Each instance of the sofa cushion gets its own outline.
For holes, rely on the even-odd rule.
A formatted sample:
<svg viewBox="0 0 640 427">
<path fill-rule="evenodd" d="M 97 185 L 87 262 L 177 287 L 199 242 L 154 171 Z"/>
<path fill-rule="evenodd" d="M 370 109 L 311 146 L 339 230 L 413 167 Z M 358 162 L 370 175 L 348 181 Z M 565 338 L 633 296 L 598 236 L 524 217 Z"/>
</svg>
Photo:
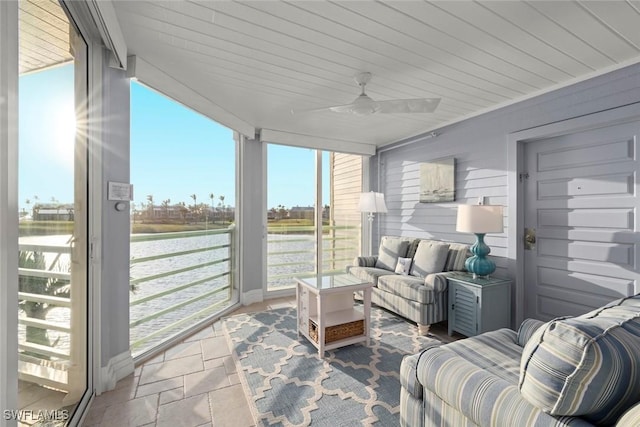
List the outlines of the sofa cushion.
<svg viewBox="0 0 640 427">
<path fill-rule="evenodd" d="M 422 239 L 417 238 L 410 241 L 407 252 L 406 257 L 413 258 L 414 257 L 419 244 L 419 243 Z"/>
<path fill-rule="evenodd" d="M 624 413 L 622 417 L 616 422 L 616 427 L 636 427 L 640 426 L 640 403 L 637 403 Z"/>
<path fill-rule="evenodd" d="M 424 304 L 432 304 L 435 300 L 433 287 L 429 287 L 425 286 L 425 280 L 423 279 L 410 276 L 398 275 L 387 275 L 379 278 L 378 283 L 378 288 L 392 294 L 400 296 L 406 299 L 418 302 Z"/>
<path fill-rule="evenodd" d="M 410 241 L 407 239 L 396 237 L 383 236 L 381 240 L 379 248 L 378 258 L 375 267 L 393 272 L 396 266 L 399 257 L 405 257 Z"/>
<path fill-rule="evenodd" d="M 378 284 L 379 277 L 386 275 L 394 275 L 394 274 L 385 269 L 381 269 L 373 267 L 348 266 L 347 271 L 359 279 L 366 281 L 373 284 L 375 286 L 379 285 Z"/>
<path fill-rule="evenodd" d="M 416 277 L 423 278 L 432 273 L 442 272 L 448 255 L 449 244 L 447 243 L 430 240 L 422 240 L 419 244 L 414 257 L 410 272 L 411 275 Z"/>
<path fill-rule="evenodd" d="M 579 317 L 555 319 L 541 326 L 528 341 L 524 348 L 520 366 L 519 388 L 524 398 L 552 415 L 563 415 L 582 416 L 594 423 L 611 424 L 629 407 L 637 402 L 640 391 L 640 295 L 619 300 Z"/>
<path fill-rule="evenodd" d="M 528 318 L 521 323 L 517 333 L 518 338 L 518 344 L 522 347 L 524 347 L 531 337 L 537 330 L 541 326 L 546 322 L 536 319 Z"/>
<path fill-rule="evenodd" d="M 394 272 L 398 274 L 407 275 L 409 274 L 412 263 L 412 258 L 399 257 Z"/>
<path fill-rule="evenodd" d="M 465 262 L 467 258 L 471 256 L 470 249 L 469 245 L 457 243 L 449 243 L 449 249 L 446 261 L 444 267 L 442 271 L 465 271 Z"/>
</svg>

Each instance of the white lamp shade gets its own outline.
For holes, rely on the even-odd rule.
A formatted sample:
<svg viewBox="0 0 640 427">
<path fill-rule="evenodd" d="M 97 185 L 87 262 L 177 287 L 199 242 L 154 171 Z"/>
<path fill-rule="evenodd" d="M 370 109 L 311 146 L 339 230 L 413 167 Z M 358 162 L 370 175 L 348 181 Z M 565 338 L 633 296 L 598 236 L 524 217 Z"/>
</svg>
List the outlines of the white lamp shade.
<svg viewBox="0 0 640 427">
<path fill-rule="evenodd" d="M 470 233 L 492 233 L 503 232 L 503 206 L 497 205 L 458 205 L 456 231 Z"/>
<path fill-rule="evenodd" d="M 371 192 L 360 193 L 359 210 L 360 212 L 387 213 L 387 209 L 383 193 Z"/>
</svg>

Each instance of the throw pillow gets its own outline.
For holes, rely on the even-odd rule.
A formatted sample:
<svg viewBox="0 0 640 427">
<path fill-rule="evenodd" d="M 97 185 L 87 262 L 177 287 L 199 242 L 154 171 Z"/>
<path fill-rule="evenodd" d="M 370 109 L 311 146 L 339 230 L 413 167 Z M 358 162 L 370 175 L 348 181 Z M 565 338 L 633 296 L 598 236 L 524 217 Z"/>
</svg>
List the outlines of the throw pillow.
<svg viewBox="0 0 640 427">
<path fill-rule="evenodd" d="M 409 245 L 409 241 L 399 238 L 384 236 L 381 240 L 378 256 L 375 266 L 376 268 L 380 268 L 391 271 L 394 271 L 399 257 L 405 257 Z"/>
<path fill-rule="evenodd" d="M 543 411 L 555 416 L 581 416 L 595 424 L 609 425 L 616 421 L 625 410 L 636 402 L 640 391 L 640 295 L 616 301 L 604 307 L 581 316 L 555 319 L 539 327 L 523 348 L 520 369 L 519 389 L 523 397 Z"/>
<path fill-rule="evenodd" d="M 517 335 L 517 342 L 521 347 L 525 346 L 531 337 L 537 330 L 538 328 L 542 326 L 545 322 L 537 319 L 527 318 L 521 324 L 518 330 Z"/>
<path fill-rule="evenodd" d="M 411 275 L 416 277 L 423 278 L 432 273 L 442 272 L 446 261 L 449 248 L 449 244 L 447 243 L 430 240 L 422 240 L 419 244 L 414 257 L 410 272 Z"/>
<path fill-rule="evenodd" d="M 411 267 L 412 260 L 411 258 L 407 258 L 399 257 L 397 263 L 395 270 L 395 274 L 396 273 L 404 275 L 408 275 Z"/>
</svg>

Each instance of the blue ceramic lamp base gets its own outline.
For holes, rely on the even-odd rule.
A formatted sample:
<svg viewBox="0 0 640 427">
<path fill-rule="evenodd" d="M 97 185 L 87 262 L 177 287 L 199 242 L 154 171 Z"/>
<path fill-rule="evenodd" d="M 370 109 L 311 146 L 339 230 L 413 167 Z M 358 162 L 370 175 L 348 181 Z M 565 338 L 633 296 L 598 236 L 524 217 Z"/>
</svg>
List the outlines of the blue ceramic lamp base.
<svg viewBox="0 0 640 427">
<path fill-rule="evenodd" d="M 494 262 L 486 257 L 490 252 L 490 248 L 484 243 L 484 233 L 475 233 L 477 238 L 476 242 L 470 249 L 473 256 L 467 259 L 465 263 L 465 268 L 472 273 L 474 278 L 481 276 L 488 276 L 495 271 L 496 267 Z"/>
</svg>

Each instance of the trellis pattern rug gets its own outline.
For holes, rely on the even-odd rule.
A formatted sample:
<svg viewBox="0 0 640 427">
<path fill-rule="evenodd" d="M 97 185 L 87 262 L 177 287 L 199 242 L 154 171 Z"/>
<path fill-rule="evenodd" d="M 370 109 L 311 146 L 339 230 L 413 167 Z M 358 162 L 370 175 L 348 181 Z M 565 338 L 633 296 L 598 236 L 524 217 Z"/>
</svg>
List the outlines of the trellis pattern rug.
<svg viewBox="0 0 640 427">
<path fill-rule="evenodd" d="M 320 359 L 316 348 L 302 336 L 297 337 L 296 308 L 283 308 L 261 312 L 238 315 L 224 319 L 225 332 L 235 360 L 238 372 L 256 423 L 261 426 L 358 426 L 363 425 L 390 426 L 399 425 L 400 364 L 404 355 L 417 353 L 423 348 L 439 344 L 437 340 L 417 335 L 417 326 L 373 306 L 371 317 L 371 334 L 370 345 L 356 344 L 325 352 L 325 359 Z"/>
</svg>

